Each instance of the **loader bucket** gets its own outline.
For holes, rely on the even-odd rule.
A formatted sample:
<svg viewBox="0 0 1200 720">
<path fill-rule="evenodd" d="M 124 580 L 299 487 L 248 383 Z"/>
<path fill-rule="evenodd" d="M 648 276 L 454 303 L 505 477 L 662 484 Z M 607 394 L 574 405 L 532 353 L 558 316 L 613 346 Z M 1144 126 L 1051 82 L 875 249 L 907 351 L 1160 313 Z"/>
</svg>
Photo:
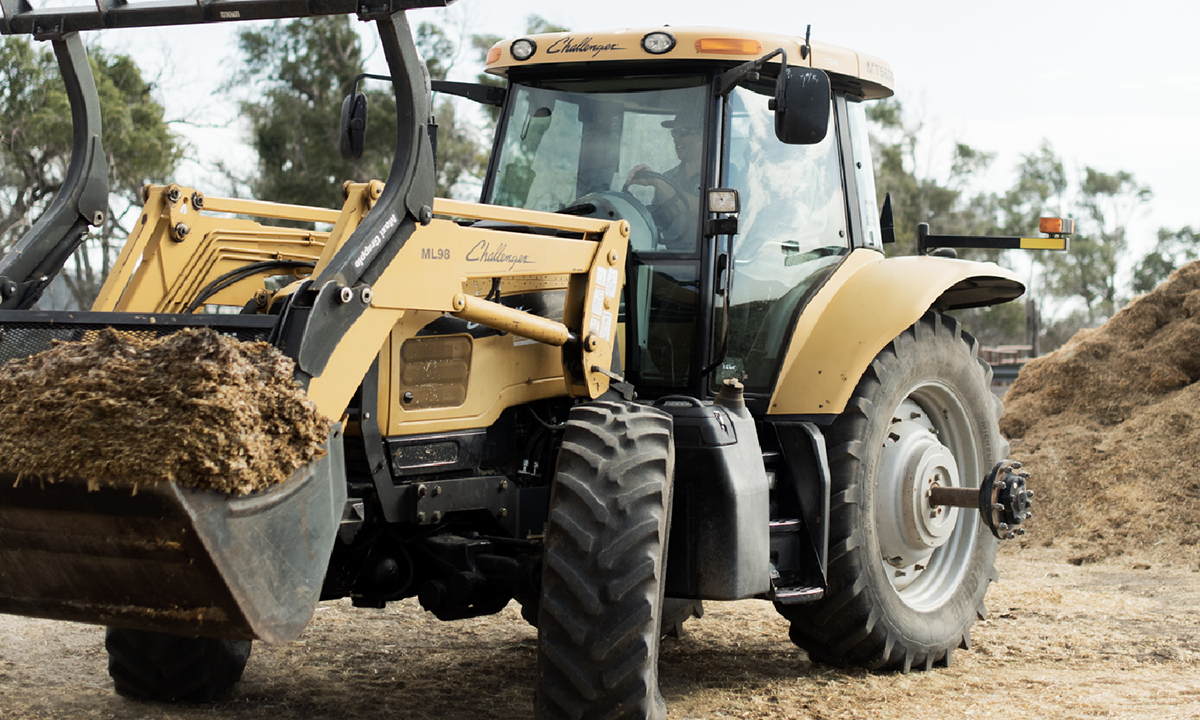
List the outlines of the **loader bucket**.
<svg viewBox="0 0 1200 720">
<path fill-rule="evenodd" d="M 137 488 L 104 486 L 90 491 L 84 478 L 47 483 L 0 474 L 0 612 L 186 635 L 287 642 L 299 636 L 315 610 L 346 497 L 340 427 L 335 427 L 326 445 L 327 453 L 273 489 L 241 498 L 164 483 Z"/>
<path fill-rule="evenodd" d="M 0 612 L 187 635 L 285 642 L 299 636 L 315 609 L 345 502 L 345 475 L 340 426 L 335 425 L 324 447 L 325 454 L 273 488 L 242 497 L 162 483 L 120 487 L 90 487 L 86 477 L 52 482 L 0 473 Z M 267 340 L 277 318 L 265 316 L 188 315 L 0 310 L 0 364 L 50 348 L 55 341 L 84 341 L 103 329 L 141 337 L 160 336 L 188 327 L 203 327 L 247 341 Z"/>
</svg>

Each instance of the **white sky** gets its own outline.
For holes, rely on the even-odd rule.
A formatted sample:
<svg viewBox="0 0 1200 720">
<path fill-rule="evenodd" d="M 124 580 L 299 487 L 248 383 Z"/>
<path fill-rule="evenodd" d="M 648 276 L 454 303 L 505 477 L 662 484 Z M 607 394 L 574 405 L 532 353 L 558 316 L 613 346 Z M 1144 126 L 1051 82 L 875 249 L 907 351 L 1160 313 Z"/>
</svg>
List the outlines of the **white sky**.
<svg viewBox="0 0 1200 720">
<path fill-rule="evenodd" d="M 1129 2 L 1060 0 L 1012 0 L 1002 3 L 878 0 L 806 2 L 719 2 L 715 0 L 607 0 L 591 3 L 550 0 L 460 0 L 448 9 L 411 11 L 409 21 L 438 20 L 450 33 L 520 35 L 530 13 L 578 31 L 670 24 L 721 26 L 803 34 L 807 23 L 813 26 L 813 38 L 878 56 L 893 65 L 897 93 L 911 119 L 921 119 L 929 130 L 922 155 L 934 174 L 957 140 L 999 155 L 987 180 L 993 190 L 1010 186 L 1017 161 L 1047 139 L 1072 172 L 1089 165 L 1106 172 L 1131 171 L 1139 182 L 1152 186 L 1155 197 L 1132 226 L 1134 249 L 1140 254 L 1151 247 L 1157 227 L 1200 226 L 1194 165 L 1200 161 L 1200 76 L 1197 72 L 1195 32 L 1200 25 L 1200 2 L 1181 0 Z M 105 45 L 134 54 L 149 76 L 162 64 L 164 96 L 169 116 L 223 124 L 229 113 L 209 114 L 213 92 L 235 64 L 232 27 L 192 27 L 155 37 L 123 31 L 106 34 Z M 197 157 L 222 157 L 234 165 L 249 160 L 228 133 L 178 126 L 180 133 L 192 135 Z"/>
</svg>

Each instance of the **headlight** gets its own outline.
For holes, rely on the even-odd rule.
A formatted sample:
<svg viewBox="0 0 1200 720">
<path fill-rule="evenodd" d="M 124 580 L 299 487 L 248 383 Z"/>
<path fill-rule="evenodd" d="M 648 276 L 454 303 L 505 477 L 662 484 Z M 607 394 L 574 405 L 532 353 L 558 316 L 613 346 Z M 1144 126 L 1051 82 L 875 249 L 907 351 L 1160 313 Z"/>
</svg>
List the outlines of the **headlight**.
<svg viewBox="0 0 1200 720">
<path fill-rule="evenodd" d="M 513 42 L 510 47 L 510 53 L 517 61 L 524 61 L 529 59 L 536 51 L 536 44 L 533 40 L 526 38 L 522 38 Z"/>
<path fill-rule="evenodd" d="M 674 48 L 676 44 L 676 40 L 670 33 L 658 31 L 647 34 L 642 38 L 641 45 L 645 51 L 652 54 L 663 54 L 668 52 Z"/>
</svg>

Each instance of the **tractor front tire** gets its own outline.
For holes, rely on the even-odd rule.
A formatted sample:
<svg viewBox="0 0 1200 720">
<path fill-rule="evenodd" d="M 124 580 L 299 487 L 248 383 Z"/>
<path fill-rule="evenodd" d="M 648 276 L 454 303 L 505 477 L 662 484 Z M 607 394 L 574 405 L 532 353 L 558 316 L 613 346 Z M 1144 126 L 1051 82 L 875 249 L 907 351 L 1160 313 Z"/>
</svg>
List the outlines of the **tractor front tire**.
<svg viewBox="0 0 1200 720">
<path fill-rule="evenodd" d="M 559 453 L 546 531 L 539 617 L 538 672 L 535 714 L 539 719 L 664 719 L 665 706 L 658 691 L 657 658 L 660 635 L 673 469 L 672 421 L 669 415 L 653 408 L 626 402 L 594 402 L 572 408 Z"/>
<path fill-rule="evenodd" d="M 859 382 L 845 410 L 827 430 L 831 481 L 829 553 L 826 596 L 809 604 L 776 607 L 791 623 L 790 638 L 816 662 L 881 670 L 931 669 L 935 663 L 949 665 L 956 647 L 969 648 L 971 625 L 985 616 L 984 598 L 990 582 L 997 577 L 994 566 L 997 544 L 975 510 L 930 506 L 926 495 L 931 484 L 978 488 L 985 474 L 1008 452 L 997 428 L 1002 405 L 990 391 L 991 369 L 977 357 L 977 344 L 953 319 L 931 311 L 880 351 Z"/>
<path fill-rule="evenodd" d="M 109 670 L 117 694 L 134 699 L 161 702 L 210 702 L 234 685 L 242 676 L 251 651 L 251 641 L 197 637 L 193 638 L 162 633 L 109 627 L 106 633 L 105 644 L 109 658 Z"/>
</svg>

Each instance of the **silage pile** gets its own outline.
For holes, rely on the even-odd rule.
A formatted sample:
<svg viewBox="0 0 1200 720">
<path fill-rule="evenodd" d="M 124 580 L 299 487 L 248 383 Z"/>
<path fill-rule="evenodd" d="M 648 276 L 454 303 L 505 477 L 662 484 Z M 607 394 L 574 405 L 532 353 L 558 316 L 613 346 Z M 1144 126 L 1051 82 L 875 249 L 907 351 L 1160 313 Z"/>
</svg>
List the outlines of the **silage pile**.
<svg viewBox="0 0 1200 720">
<path fill-rule="evenodd" d="M 1031 486 L 1037 493 L 1031 536 L 1078 550 L 1080 561 L 1114 555 L 1134 547 L 1190 557 L 1200 554 L 1200 345 L 1200 262 L 1184 267 L 1151 293 L 1136 299 L 1100 328 L 1082 331 L 1056 351 L 1027 364 L 1006 396 L 1001 429 L 1013 442 L 1012 456 L 1024 462 L 1034 477 Z"/>
<path fill-rule="evenodd" d="M 266 343 L 244 343 L 206 329 L 188 329 L 157 339 L 142 339 L 105 329 L 89 342 L 62 343 L 45 352 L 0 366 L 0 471 L 23 478 L 58 479 L 77 476 L 98 483 L 138 487 L 166 481 L 239 495 L 281 484 L 295 470 L 320 455 L 331 426 L 293 381 L 294 362 Z"/>
</svg>

